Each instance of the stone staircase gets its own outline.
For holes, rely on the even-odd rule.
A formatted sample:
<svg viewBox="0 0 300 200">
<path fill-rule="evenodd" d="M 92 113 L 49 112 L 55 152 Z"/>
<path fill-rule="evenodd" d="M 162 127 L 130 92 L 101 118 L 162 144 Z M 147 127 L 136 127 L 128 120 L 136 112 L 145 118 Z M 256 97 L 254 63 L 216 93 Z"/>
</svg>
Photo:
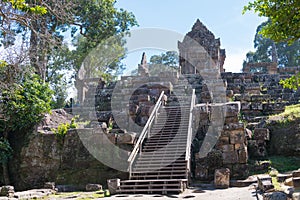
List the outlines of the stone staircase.
<svg viewBox="0 0 300 200">
<path fill-rule="evenodd" d="M 187 101 L 179 101 L 184 103 L 180 105 L 173 104 L 169 106 L 161 106 L 158 112 L 158 117 L 152 127 L 148 138 L 144 140 L 139 154 L 136 158 L 131 171 L 129 180 L 124 180 L 120 182 L 120 185 L 117 191 L 119 193 L 160 193 L 164 194 L 169 193 L 179 193 L 184 191 L 188 184 L 189 170 L 189 152 L 186 156 L 186 151 L 190 151 L 189 145 L 190 146 L 188 133 L 189 125 L 191 102 L 191 96 L 185 97 Z"/>
</svg>

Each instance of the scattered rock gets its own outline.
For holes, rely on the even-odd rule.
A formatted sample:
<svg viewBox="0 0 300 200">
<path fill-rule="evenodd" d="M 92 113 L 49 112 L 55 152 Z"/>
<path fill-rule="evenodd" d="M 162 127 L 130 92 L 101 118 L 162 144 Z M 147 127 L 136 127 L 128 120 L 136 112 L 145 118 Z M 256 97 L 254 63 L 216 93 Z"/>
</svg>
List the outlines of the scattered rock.
<svg viewBox="0 0 300 200">
<path fill-rule="evenodd" d="M 267 193 L 263 194 L 263 200 L 287 200 L 287 195 L 285 193 L 281 192 L 275 192 L 271 193 Z"/>
<path fill-rule="evenodd" d="M 97 191 L 102 190 L 102 185 L 98 184 L 87 184 L 86 187 L 86 191 Z"/>
<path fill-rule="evenodd" d="M 112 195 L 117 193 L 118 186 L 119 188 L 120 186 L 120 179 L 108 179 L 107 182 L 108 188 L 110 192 L 111 195 L 112 193 Z"/>
<path fill-rule="evenodd" d="M 294 193 L 292 196 L 292 200 L 300 200 L 300 192 L 296 192 L 298 193 Z"/>
<path fill-rule="evenodd" d="M 297 177 L 292 179 L 293 183 L 293 186 L 296 188 L 300 188 L 300 177 Z"/>
<path fill-rule="evenodd" d="M 273 189 L 274 189 L 274 185 L 272 184 L 271 180 L 264 180 L 259 178 L 257 179 L 258 183 L 258 189 L 263 192 L 269 191 Z"/>
<path fill-rule="evenodd" d="M 287 179 L 292 177 L 292 174 L 278 174 L 277 177 L 278 182 L 283 182 Z"/>
<path fill-rule="evenodd" d="M 14 187 L 12 186 L 2 186 L 0 190 L 0 196 L 5 196 L 10 198 L 14 196 Z"/>
<path fill-rule="evenodd" d="M 294 177 L 300 177 L 300 170 L 297 170 L 293 172 L 292 175 Z"/>
<path fill-rule="evenodd" d="M 55 190 L 55 182 L 46 182 L 44 185 L 45 190 L 46 189 L 50 189 Z"/>
<path fill-rule="evenodd" d="M 287 179 L 284 181 L 284 184 L 287 186 L 293 186 L 293 178 L 292 177 Z"/>
</svg>

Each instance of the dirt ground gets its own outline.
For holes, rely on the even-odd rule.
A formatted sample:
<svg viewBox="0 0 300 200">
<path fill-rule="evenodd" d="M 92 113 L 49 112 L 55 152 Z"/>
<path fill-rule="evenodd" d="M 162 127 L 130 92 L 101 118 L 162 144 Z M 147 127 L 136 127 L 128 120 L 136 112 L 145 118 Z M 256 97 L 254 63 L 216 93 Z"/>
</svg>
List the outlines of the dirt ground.
<svg viewBox="0 0 300 200">
<path fill-rule="evenodd" d="M 237 187 L 225 189 L 207 189 L 191 188 L 180 194 L 176 195 L 138 195 L 139 194 L 133 195 L 115 195 L 108 198 L 108 199 L 125 200 L 129 200 L 133 199 L 136 200 L 153 199 L 157 200 L 166 199 L 183 199 L 216 200 L 258 200 L 262 199 L 260 196 L 256 197 L 256 193 L 254 187 L 250 186 L 248 187 L 237 188 Z"/>
</svg>

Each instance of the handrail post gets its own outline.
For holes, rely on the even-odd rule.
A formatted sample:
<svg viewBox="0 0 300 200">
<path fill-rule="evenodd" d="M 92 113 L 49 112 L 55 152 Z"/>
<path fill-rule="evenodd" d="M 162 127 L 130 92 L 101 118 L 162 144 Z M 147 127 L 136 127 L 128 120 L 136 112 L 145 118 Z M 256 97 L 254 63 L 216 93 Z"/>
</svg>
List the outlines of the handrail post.
<svg viewBox="0 0 300 200">
<path fill-rule="evenodd" d="M 129 179 L 131 179 L 132 173 L 132 163 L 130 163 L 129 166 Z"/>
</svg>

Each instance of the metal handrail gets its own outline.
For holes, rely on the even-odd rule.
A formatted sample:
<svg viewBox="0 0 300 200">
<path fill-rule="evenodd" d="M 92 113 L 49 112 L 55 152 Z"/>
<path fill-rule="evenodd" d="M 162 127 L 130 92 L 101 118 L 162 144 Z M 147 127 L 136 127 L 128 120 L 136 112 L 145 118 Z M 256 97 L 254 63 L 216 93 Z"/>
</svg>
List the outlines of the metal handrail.
<svg viewBox="0 0 300 200">
<path fill-rule="evenodd" d="M 164 93 L 164 91 L 162 91 L 150 115 L 148 120 L 141 133 L 127 161 L 128 161 L 129 165 L 129 178 L 131 178 L 132 171 L 132 167 L 133 163 L 134 162 L 138 152 L 139 151 L 141 155 L 142 149 L 142 144 L 146 136 L 147 136 L 148 139 L 150 136 L 150 130 L 153 123 L 157 117 L 157 115 L 158 111 L 162 104 L 162 100 Z"/>
<path fill-rule="evenodd" d="M 187 167 L 189 171 L 190 153 L 191 149 L 192 137 L 193 127 L 192 129 L 193 123 L 193 109 L 195 105 L 196 96 L 195 93 L 195 89 L 193 89 L 191 101 L 189 116 L 188 132 L 187 139 L 186 152 L 185 159 L 186 163 L 187 161 Z"/>
</svg>

